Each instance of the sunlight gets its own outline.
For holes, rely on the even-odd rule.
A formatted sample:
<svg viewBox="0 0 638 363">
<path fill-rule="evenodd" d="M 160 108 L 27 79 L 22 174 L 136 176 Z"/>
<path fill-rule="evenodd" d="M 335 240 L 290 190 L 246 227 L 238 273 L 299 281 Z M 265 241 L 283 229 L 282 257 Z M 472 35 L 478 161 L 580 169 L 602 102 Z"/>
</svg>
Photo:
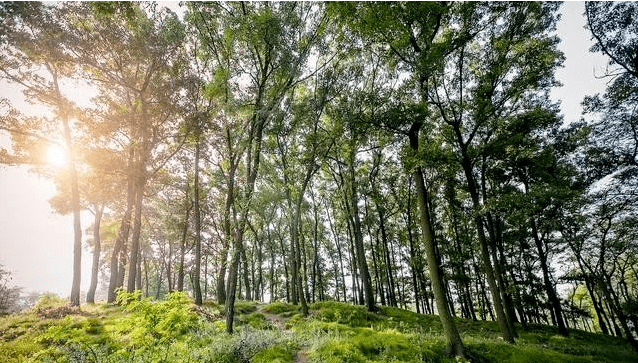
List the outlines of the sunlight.
<svg viewBox="0 0 638 363">
<path fill-rule="evenodd" d="M 66 151 L 61 146 L 53 145 L 48 148 L 47 153 L 47 159 L 48 163 L 55 167 L 62 167 L 66 165 L 67 161 Z"/>
</svg>

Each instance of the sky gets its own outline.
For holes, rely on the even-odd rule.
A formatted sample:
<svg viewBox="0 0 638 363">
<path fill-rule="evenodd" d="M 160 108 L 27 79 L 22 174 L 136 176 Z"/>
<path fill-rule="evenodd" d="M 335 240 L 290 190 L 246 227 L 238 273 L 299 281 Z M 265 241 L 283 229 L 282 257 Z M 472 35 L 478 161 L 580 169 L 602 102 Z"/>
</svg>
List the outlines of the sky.
<svg viewBox="0 0 638 363">
<path fill-rule="evenodd" d="M 24 288 L 24 292 L 53 292 L 62 297 L 69 297 L 72 281 L 73 239 L 72 215 L 62 216 L 57 214 L 50 208 L 48 201 L 55 193 L 55 188 L 52 182 L 45 178 L 29 172 L 27 167 L 11 167 L 0 165 L 0 263 L 13 273 L 13 284 Z M 565 54 L 564 68 L 558 70 L 556 76 L 563 83 L 563 87 L 552 91 L 552 99 L 561 101 L 561 107 L 565 122 L 572 122 L 580 119 L 582 108 L 580 104 L 585 96 L 603 92 L 606 85 L 605 80 L 599 78 L 605 71 L 607 60 L 603 55 L 590 53 L 589 48 L 593 45 L 589 32 L 585 29 L 584 8 L 584 2 L 565 2 L 561 8 L 562 18 L 559 22 L 557 32 L 562 40 L 559 47 Z M 84 249 L 82 256 L 82 295 L 88 289 L 90 278 L 91 251 Z M 25 105 L 18 100 L 19 90 L 0 82 L 0 98 L 8 98 L 15 101 L 13 106 Z M 84 231 L 92 222 L 92 216 L 85 212 L 82 216 L 82 227 Z M 8 146 L 8 136 L 0 131 L 0 147 Z"/>
</svg>

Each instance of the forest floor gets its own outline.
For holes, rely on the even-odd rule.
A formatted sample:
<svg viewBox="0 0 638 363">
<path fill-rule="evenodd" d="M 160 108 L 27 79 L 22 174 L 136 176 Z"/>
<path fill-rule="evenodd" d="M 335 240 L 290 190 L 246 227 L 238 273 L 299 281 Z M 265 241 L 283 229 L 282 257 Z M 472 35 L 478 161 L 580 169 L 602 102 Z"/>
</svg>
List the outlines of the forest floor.
<svg viewBox="0 0 638 363">
<path fill-rule="evenodd" d="M 63 300 L 47 296 L 30 310 L 0 318 L 0 362 L 178 362 L 265 363 L 322 362 L 333 363 L 350 362 L 361 363 L 384 362 L 555 362 L 559 363 L 582 362 L 638 362 L 638 356 L 624 339 L 571 329 L 569 337 L 561 337 L 553 327 L 543 326 L 518 327 L 519 337 L 515 345 L 506 343 L 500 338 L 497 323 L 456 319 L 470 360 L 449 358 L 444 355 L 445 342 L 438 316 L 420 314 L 392 307 L 379 307 L 378 313 L 369 313 L 361 306 L 332 302 L 319 302 L 310 305 L 310 315 L 304 319 L 297 306 L 278 302 L 269 305 L 239 300 L 236 305 L 235 334 L 226 334 L 223 307 L 208 302 L 197 308 L 184 294 L 173 294 L 165 301 L 139 300 L 132 293 L 120 298 L 119 305 L 95 304 L 70 309 Z"/>
</svg>

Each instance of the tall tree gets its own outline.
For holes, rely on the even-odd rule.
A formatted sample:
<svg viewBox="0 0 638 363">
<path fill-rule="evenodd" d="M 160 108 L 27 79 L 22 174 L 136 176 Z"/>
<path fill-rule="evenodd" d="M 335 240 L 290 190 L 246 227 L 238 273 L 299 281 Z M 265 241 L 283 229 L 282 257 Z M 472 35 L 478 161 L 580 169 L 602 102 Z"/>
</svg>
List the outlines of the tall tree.
<svg viewBox="0 0 638 363">
<path fill-rule="evenodd" d="M 498 321 L 505 340 L 513 344 L 516 333 L 512 323 L 513 317 L 505 289 L 501 263 L 497 251 L 496 218 L 489 212 L 481 212 L 488 201 L 489 193 L 484 168 L 490 160 L 483 153 L 484 148 L 497 134 L 500 125 L 506 124 L 516 115 L 526 110 L 547 104 L 548 88 L 555 84 L 553 72 L 562 61 L 562 54 L 557 50 L 558 38 L 551 34 L 557 20 L 557 4 L 535 3 L 516 4 L 497 3 L 488 5 L 478 5 L 476 9 L 459 19 L 458 46 L 443 59 L 445 66 L 431 78 L 427 90 L 427 98 L 436 108 L 443 126 L 443 133 L 453 147 L 463 171 L 474 209 L 474 222 L 478 237 L 482 262 L 486 275 Z M 496 27 L 488 25 L 501 22 L 504 26 Z"/>
<path fill-rule="evenodd" d="M 176 15 L 164 9 L 157 9 L 154 4 L 144 10 L 140 5 L 127 3 L 95 4 L 65 3 L 64 8 L 71 14 L 68 20 L 70 39 L 68 46 L 72 51 L 76 62 L 82 64 L 87 77 L 99 87 L 98 101 L 109 106 L 99 111 L 97 122 L 101 124 L 104 135 L 113 139 L 111 146 L 127 160 L 128 201 L 116 247 L 124 247 L 128 237 L 132 217 L 132 228 L 127 289 L 131 291 L 135 289 L 142 224 L 142 212 L 145 184 L 179 148 L 179 143 L 163 147 L 172 136 L 169 124 L 176 120 L 172 92 L 180 78 L 178 72 L 181 66 L 180 51 L 183 28 Z M 118 271 L 116 280 L 113 268 L 109 291 L 109 301 L 113 298 L 114 281 L 124 281 L 123 271 Z"/>
<path fill-rule="evenodd" d="M 401 70 L 409 71 L 412 92 L 420 97 L 420 105 L 406 107 L 407 111 L 401 112 L 402 107 L 397 107 L 386 115 L 385 126 L 408 136 L 411 155 L 410 169 L 416 182 L 421 225 L 428 261 L 428 266 L 439 313 L 447 338 L 447 352 L 451 355 L 465 357 L 465 351 L 457 329 L 449 313 L 449 306 L 440 273 L 440 268 L 436 253 L 436 243 L 431 221 L 430 205 L 421 167 L 418 163 L 418 155 L 420 151 L 419 133 L 426 122 L 427 92 L 427 82 L 440 62 L 440 57 L 455 44 L 440 35 L 447 29 L 451 9 L 449 5 L 438 3 L 411 3 L 371 4 L 340 4 L 335 6 L 335 11 L 365 39 L 366 46 L 375 49 L 380 45 L 387 51 L 388 60 L 393 64 L 397 64 Z M 462 6 L 454 9 L 466 11 Z"/>
<path fill-rule="evenodd" d="M 259 171 L 264 133 L 274 116 L 278 115 L 283 100 L 296 85 L 307 76 L 305 68 L 308 57 L 321 40 L 325 21 L 321 4 L 311 3 L 222 3 L 208 4 L 193 3 L 188 17 L 201 34 L 203 51 L 215 62 L 210 65 L 215 67 L 218 77 L 211 85 L 211 96 L 216 95 L 224 102 L 222 108 L 235 118 L 242 127 L 239 135 L 231 135 L 229 131 L 225 133 L 232 159 L 245 162 L 241 178 L 241 193 L 237 193 L 229 202 L 233 210 L 233 222 L 232 235 L 226 236 L 232 239 L 231 262 L 226 292 L 226 312 L 227 332 L 233 333 L 234 307 L 239 262 L 253 194 Z M 250 84 L 248 94 L 237 93 L 234 85 L 240 82 L 241 77 L 247 77 Z M 246 111 L 243 115 L 230 110 L 237 107 Z M 233 180 L 229 180 L 228 188 L 235 188 Z"/>
<path fill-rule="evenodd" d="M 16 3 L 5 3 L 0 9 L 3 16 L 3 30 L 0 38 L 3 56 L 0 65 L 1 77 L 21 87 L 27 98 L 32 102 L 46 105 L 53 110 L 53 119 L 14 117 L 3 118 L 0 128 L 10 132 L 17 143 L 18 150 L 27 146 L 22 142 L 35 138 L 37 141 L 51 143 L 52 137 L 40 135 L 40 130 L 51 130 L 65 147 L 68 158 L 68 166 L 71 195 L 71 208 L 73 215 L 74 240 L 73 245 L 73 278 L 70 299 L 71 306 L 78 306 L 80 302 L 82 239 L 80 216 L 80 199 L 76 166 L 78 162 L 74 142 L 74 131 L 71 124 L 77 116 L 76 108 L 73 102 L 61 87 L 61 83 L 70 77 L 74 77 L 77 65 L 67 51 L 57 45 L 65 42 L 67 35 L 62 26 L 65 11 L 39 3 L 22 4 Z"/>
</svg>

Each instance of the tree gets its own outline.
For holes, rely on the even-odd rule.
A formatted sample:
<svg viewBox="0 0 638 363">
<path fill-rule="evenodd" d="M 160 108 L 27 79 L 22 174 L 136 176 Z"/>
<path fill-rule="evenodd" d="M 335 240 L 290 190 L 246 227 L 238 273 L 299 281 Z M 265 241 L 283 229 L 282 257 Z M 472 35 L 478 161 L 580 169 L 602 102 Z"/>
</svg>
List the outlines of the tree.
<svg viewBox="0 0 638 363">
<path fill-rule="evenodd" d="M 506 4 L 501 3 L 478 7 L 459 19 L 458 46 L 443 59 L 445 66 L 440 68 L 430 79 L 427 89 L 428 100 L 435 106 L 443 127 L 443 133 L 453 148 L 466 180 L 474 210 L 474 222 L 478 237 L 483 267 L 485 271 L 498 321 L 505 340 L 513 344 L 516 334 L 512 322 L 514 318 L 505 289 L 502 266 L 497 253 L 496 219 L 491 212 L 480 212 L 488 202 L 489 193 L 486 189 L 484 167 L 492 160 L 483 153 L 484 148 L 496 135 L 501 125 L 506 125 L 516 115 L 528 109 L 547 105 L 547 90 L 555 83 L 553 72 L 562 61 L 562 55 L 557 49 L 558 39 L 550 33 L 555 26 L 558 6 L 547 3 Z M 503 21 L 503 27 L 483 26 Z"/>
<path fill-rule="evenodd" d="M 67 35 L 61 25 L 65 13 L 59 9 L 38 3 L 27 4 L 7 3 L 2 5 L 0 12 L 5 14 L 1 44 L 3 57 L 0 63 L 1 77 L 20 86 L 28 100 L 46 105 L 53 110 L 53 119 L 41 118 L 27 118 L 23 116 L 3 118 L 0 128 L 11 133 L 18 150 L 28 148 L 29 141 L 34 139 L 47 144 L 56 143 L 64 145 L 68 158 L 68 171 L 70 176 L 71 208 L 73 215 L 74 243 L 73 278 L 70 300 L 72 306 L 79 306 L 80 298 L 82 235 L 80 220 L 80 199 L 76 166 L 77 162 L 76 149 L 71 121 L 78 118 L 77 109 L 69 97 L 62 91 L 61 84 L 64 80 L 76 75 L 76 64 L 65 49 L 57 45 L 66 41 Z M 40 134 L 40 130 L 49 130 L 54 132 L 54 138 Z"/>
<path fill-rule="evenodd" d="M 85 77 L 99 88 L 98 100 L 107 107 L 94 112 L 93 129 L 101 132 L 100 136 L 112 139 L 108 147 L 121 155 L 127 180 L 127 205 L 121 224 L 119 235 L 111 261 L 111 280 L 109 288 L 109 302 L 113 301 L 115 287 L 123 282 L 126 245 L 132 222 L 132 229 L 127 290 L 134 291 L 138 272 L 144 190 L 147 183 L 180 147 L 181 143 L 172 129 L 177 120 L 173 92 L 179 85 L 179 71 L 182 65 L 180 49 L 184 30 L 176 15 L 164 9 L 157 10 L 154 5 L 146 9 L 137 4 L 116 3 L 110 4 L 92 4 L 68 3 L 63 6 L 70 15 L 68 26 L 69 37 L 68 48 L 72 50 L 75 62 L 82 65 Z M 120 268 L 115 262 L 120 254 Z M 83 21 L 71 21 L 80 17 Z M 171 137 L 175 138 L 170 145 Z"/>
<path fill-rule="evenodd" d="M 234 305 L 240 256 L 244 248 L 243 244 L 244 234 L 247 228 L 250 208 L 259 171 L 264 133 L 275 115 L 279 115 L 280 105 L 296 85 L 307 76 L 304 67 L 310 54 L 322 38 L 324 19 L 320 4 L 306 3 L 243 3 L 213 4 L 193 3 L 188 17 L 201 35 L 202 49 L 213 62 L 212 66 L 217 77 L 211 83 L 209 96 L 219 96 L 221 107 L 226 114 L 220 119 L 227 121 L 231 117 L 238 124 L 239 133 L 231 135 L 229 128 L 220 128 L 228 148 L 229 175 L 227 204 L 233 212 L 232 233 L 227 233 L 226 238 L 232 239 L 231 262 L 226 290 L 226 306 L 227 332 L 233 333 Z M 245 94 L 238 93 L 235 86 L 243 75 L 248 78 L 250 92 Z M 238 182 L 241 188 L 239 193 L 235 191 L 235 175 L 243 158 L 244 163 L 241 178 Z M 240 114 L 237 109 L 244 110 Z"/>
<path fill-rule="evenodd" d="M 617 321 L 621 326 L 625 336 L 633 345 L 637 345 L 628 323 L 628 311 L 621 305 L 630 306 L 632 298 L 627 294 L 623 297 L 617 291 L 623 289 L 625 270 L 623 261 L 631 261 L 633 253 L 632 243 L 627 240 L 633 233 L 632 228 L 628 228 L 633 222 L 636 203 L 635 190 L 638 172 L 638 137 L 636 131 L 638 118 L 635 111 L 638 104 L 638 44 L 635 19 L 638 14 L 638 6 L 634 3 L 599 3 L 587 2 L 585 8 L 587 26 L 595 42 L 590 51 L 606 55 L 612 68 L 604 74 L 610 80 L 604 93 L 584 98 L 584 113 L 592 115 L 594 119 L 589 122 L 591 133 L 583 164 L 589 183 L 588 200 L 594 212 L 589 214 L 589 219 L 594 227 L 589 237 L 571 238 L 570 245 L 575 253 L 591 249 L 585 258 L 577 256 L 578 262 L 584 275 L 601 329 L 605 328 L 605 309 L 610 317 L 609 321 L 619 335 Z M 600 300 L 596 301 L 594 286 L 600 287 Z M 607 309 L 603 308 L 603 299 L 607 302 Z"/>
<path fill-rule="evenodd" d="M 427 107 L 427 94 L 425 86 L 427 81 L 440 62 L 438 58 L 455 45 L 440 35 L 447 29 L 451 8 L 447 5 L 436 3 L 420 4 L 413 3 L 389 4 L 341 4 L 335 7 L 335 12 L 363 38 L 367 47 L 375 48 L 382 44 L 381 50 L 386 52 L 390 64 L 399 65 L 399 69 L 410 72 L 411 92 L 421 99 L 417 105 L 401 105 L 386 113 L 384 126 L 408 136 L 410 151 L 409 171 L 413 174 L 417 189 L 417 200 L 420 212 L 420 219 L 430 275 L 439 315 L 447 338 L 447 351 L 450 355 L 464 357 L 465 351 L 457 329 L 449 313 L 449 306 L 440 273 L 439 261 L 437 260 L 435 235 L 431 224 L 432 216 L 429 199 L 423 177 L 423 172 L 418 160 L 420 150 L 419 133 L 426 123 Z"/>
</svg>

